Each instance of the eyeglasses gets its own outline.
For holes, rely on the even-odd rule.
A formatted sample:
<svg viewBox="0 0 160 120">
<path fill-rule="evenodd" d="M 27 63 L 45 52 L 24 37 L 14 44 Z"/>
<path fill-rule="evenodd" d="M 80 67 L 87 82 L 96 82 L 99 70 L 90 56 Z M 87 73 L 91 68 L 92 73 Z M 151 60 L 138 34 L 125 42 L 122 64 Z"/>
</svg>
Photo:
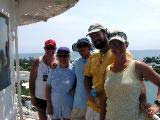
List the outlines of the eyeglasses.
<svg viewBox="0 0 160 120">
<path fill-rule="evenodd" d="M 45 49 L 48 50 L 55 50 L 57 48 L 53 46 L 46 46 Z"/>
<path fill-rule="evenodd" d="M 69 57 L 69 55 L 57 55 L 58 58 L 65 58 Z"/>
<path fill-rule="evenodd" d="M 77 44 L 77 48 L 89 47 L 90 45 L 86 43 L 79 43 L 81 44 Z"/>
</svg>

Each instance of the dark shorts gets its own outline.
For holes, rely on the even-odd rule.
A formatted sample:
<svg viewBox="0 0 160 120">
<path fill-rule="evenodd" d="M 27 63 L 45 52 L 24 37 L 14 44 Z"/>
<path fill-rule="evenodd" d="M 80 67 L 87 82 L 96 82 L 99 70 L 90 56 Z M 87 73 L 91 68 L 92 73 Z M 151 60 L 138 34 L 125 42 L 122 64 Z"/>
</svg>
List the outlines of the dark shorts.
<svg viewBox="0 0 160 120">
<path fill-rule="evenodd" d="M 36 107 L 43 109 L 47 110 L 46 109 L 47 107 L 47 101 L 42 99 L 36 98 Z"/>
</svg>

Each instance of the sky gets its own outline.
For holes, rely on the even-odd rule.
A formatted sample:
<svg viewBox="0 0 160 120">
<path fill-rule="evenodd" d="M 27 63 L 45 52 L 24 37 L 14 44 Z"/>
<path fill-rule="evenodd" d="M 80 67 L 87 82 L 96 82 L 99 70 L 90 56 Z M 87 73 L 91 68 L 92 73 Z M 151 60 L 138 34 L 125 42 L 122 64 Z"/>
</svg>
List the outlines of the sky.
<svg viewBox="0 0 160 120">
<path fill-rule="evenodd" d="M 103 25 L 110 30 L 117 29 L 121 29 L 127 34 L 129 43 L 129 49 L 132 50 L 156 49 L 160 49 L 160 6 L 160 0 L 79 0 L 79 2 L 73 7 L 67 11 L 55 17 L 51 18 L 46 22 L 40 22 L 28 25 L 22 26 L 18 28 L 19 48 L 19 53 L 42 53 L 43 51 L 44 41 L 48 39 L 54 39 L 57 43 L 57 47 L 64 46 L 71 48 L 72 44 L 76 42 L 80 38 L 85 37 L 89 26 L 94 23 L 99 23 Z"/>
</svg>

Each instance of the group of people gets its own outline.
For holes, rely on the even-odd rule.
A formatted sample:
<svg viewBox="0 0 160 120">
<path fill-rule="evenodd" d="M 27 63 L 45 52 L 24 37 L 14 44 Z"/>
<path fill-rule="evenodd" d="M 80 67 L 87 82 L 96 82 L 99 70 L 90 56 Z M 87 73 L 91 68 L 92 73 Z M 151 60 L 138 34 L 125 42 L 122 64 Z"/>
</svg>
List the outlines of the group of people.
<svg viewBox="0 0 160 120">
<path fill-rule="evenodd" d="M 123 31 L 119 30 L 110 31 L 106 28 L 100 24 L 97 23 L 90 26 L 88 30 L 87 36 L 91 37 L 91 43 L 87 37 L 79 39 L 74 45 L 75 50 L 79 53 L 81 57 L 77 59 L 70 65 L 70 51 L 68 47 L 64 47 L 56 48 L 56 42 L 53 40 L 46 40 L 44 46 L 45 54 L 35 59 L 30 72 L 29 86 L 32 104 L 37 107 L 39 118 L 41 120 L 47 120 L 47 114 L 54 120 L 126 120 L 141 120 L 152 119 L 152 116 L 158 112 L 160 108 L 160 75 L 156 73 L 153 69 L 144 63 L 133 59 L 132 55 L 127 49 L 129 43 L 127 39 L 127 35 Z M 157 96 L 155 96 L 155 104 L 151 104 L 147 103 L 145 80 L 149 80 L 158 87 Z M 93 52 L 93 44 L 96 49 Z"/>
</svg>

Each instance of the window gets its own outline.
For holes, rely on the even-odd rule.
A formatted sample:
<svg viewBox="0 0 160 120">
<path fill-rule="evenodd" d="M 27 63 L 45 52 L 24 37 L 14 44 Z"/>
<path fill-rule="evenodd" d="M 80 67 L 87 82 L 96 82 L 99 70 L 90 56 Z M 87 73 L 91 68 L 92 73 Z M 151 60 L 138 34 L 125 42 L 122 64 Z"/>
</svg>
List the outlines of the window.
<svg viewBox="0 0 160 120">
<path fill-rule="evenodd" d="M 9 32 L 8 22 L 8 18 L 4 15 L 1 12 L 0 14 L 0 91 L 2 90 L 11 84 L 10 75 L 10 64 L 9 49 L 9 36 L 8 32 Z"/>
</svg>

